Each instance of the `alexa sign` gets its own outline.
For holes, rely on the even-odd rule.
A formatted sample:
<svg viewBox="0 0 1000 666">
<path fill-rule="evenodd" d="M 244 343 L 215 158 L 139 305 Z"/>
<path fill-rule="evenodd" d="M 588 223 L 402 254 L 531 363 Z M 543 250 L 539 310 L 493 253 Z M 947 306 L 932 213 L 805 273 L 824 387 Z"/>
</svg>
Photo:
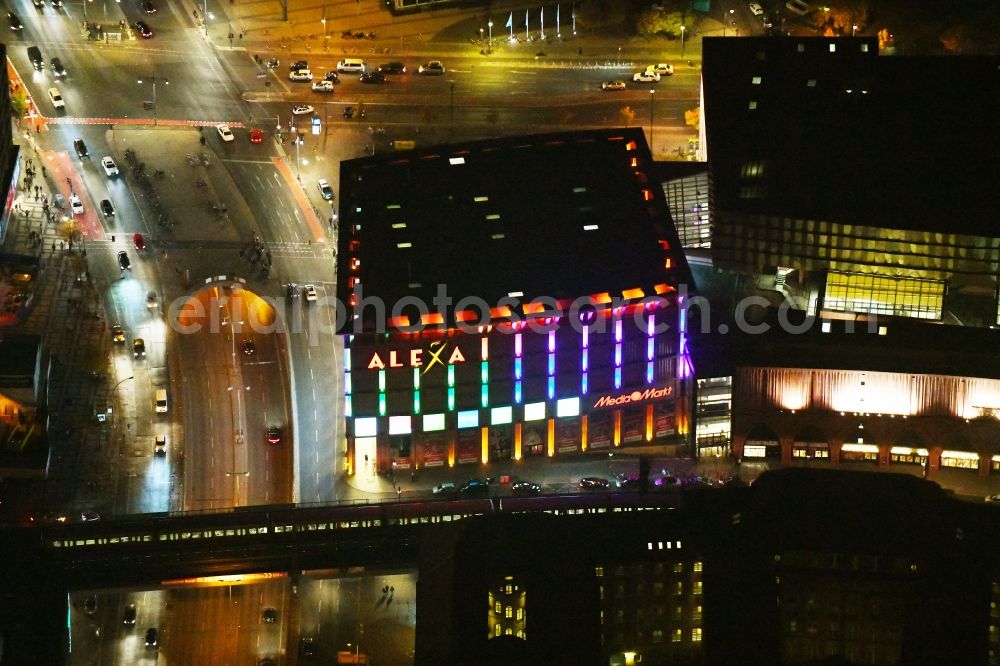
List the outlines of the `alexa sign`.
<svg viewBox="0 0 1000 666">
<path fill-rule="evenodd" d="M 605 395 L 598 398 L 593 407 L 595 409 L 609 407 L 615 407 L 656 399 L 666 398 L 672 396 L 672 385 L 660 388 L 648 388 L 642 391 L 637 390 L 627 393 L 616 395 Z"/>
<path fill-rule="evenodd" d="M 416 348 L 400 352 L 393 350 L 388 351 L 387 363 L 377 352 L 373 353 L 367 365 L 367 369 L 383 370 L 387 368 L 399 368 L 408 367 L 413 368 L 424 367 L 423 374 L 428 371 L 436 365 L 452 365 L 465 362 L 465 358 L 460 349 L 456 346 L 452 348 L 449 354 L 445 354 L 447 344 L 440 342 L 432 342 L 428 349 Z"/>
</svg>

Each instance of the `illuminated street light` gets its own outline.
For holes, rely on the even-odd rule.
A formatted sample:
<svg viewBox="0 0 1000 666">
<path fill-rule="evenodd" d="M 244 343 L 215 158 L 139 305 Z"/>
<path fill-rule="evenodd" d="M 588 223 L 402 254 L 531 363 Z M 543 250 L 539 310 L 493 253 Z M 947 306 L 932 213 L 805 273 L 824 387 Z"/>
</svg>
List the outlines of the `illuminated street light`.
<svg viewBox="0 0 1000 666">
<path fill-rule="evenodd" d="M 152 93 L 153 97 L 152 102 L 152 108 L 154 119 L 154 127 L 157 123 L 157 100 L 156 85 L 158 80 L 162 82 L 165 85 L 169 85 L 169 80 L 162 77 L 146 77 L 146 79 L 152 83 Z M 144 84 L 144 79 L 137 79 L 137 84 Z"/>
<path fill-rule="evenodd" d="M 653 155 L 653 131 L 654 113 L 654 109 L 655 89 L 650 88 L 650 93 L 650 134 L 649 132 L 650 139 L 649 143 L 651 155 Z"/>
<path fill-rule="evenodd" d="M 489 36 L 489 40 L 488 53 L 492 53 L 492 31 L 493 23 L 491 19 L 489 22 L 488 20 Z"/>
</svg>

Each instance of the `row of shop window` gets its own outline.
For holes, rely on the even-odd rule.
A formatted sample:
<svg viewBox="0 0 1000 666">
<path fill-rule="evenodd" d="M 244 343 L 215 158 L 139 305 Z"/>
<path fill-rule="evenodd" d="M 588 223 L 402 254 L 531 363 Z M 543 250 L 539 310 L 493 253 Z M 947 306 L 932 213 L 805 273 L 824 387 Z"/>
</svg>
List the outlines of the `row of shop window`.
<svg viewBox="0 0 1000 666">
<path fill-rule="evenodd" d="M 941 457 L 941 466 L 950 468 L 979 470 L 979 456 L 970 452 L 952 452 L 944 451 Z M 847 445 L 841 450 L 840 461 L 869 462 L 878 462 L 879 450 L 874 445 L 856 446 Z M 746 443 L 743 454 L 744 459 L 780 457 L 780 446 L 775 443 Z M 890 454 L 890 463 L 923 465 L 927 463 L 928 455 L 922 450 L 893 450 Z M 792 457 L 798 459 L 829 459 L 829 449 L 826 445 L 793 446 Z M 1000 472 L 1000 456 L 994 456 L 991 462 L 991 470 Z M 699 452 L 703 458 L 706 454 L 703 448 Z"/>
</svg>

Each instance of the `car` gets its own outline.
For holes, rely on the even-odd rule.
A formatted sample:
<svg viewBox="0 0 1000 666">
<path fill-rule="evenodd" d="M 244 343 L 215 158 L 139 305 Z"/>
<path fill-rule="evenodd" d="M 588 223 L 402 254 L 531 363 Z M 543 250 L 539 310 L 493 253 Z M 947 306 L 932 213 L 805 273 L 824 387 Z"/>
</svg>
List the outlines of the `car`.
<svg viewBox="0 0 1000 666">
<path fill-rule="evenodd" d="M 797 15 L 803 16 L 809 13 L 811 9 L 809 5 L 802 0 L 788 0 L 785 5 L 788 10 Z"/>
<path fill-rule="evenodd" d="M 378 71 L 384 74 L 405 74 L 407 70 L 405 64 L 401 62 L 388 62 L 390 63 L 385 63 L 378 66 L 377 71 Z"/>
<path fill-rule="evenodd" d="M 611 81 L 606 81 L 602 83 L 602 90 L 610 91 L 625 90 L 626 86 L 625 82 L 620 80 L 613 80 Z"/>
<path fill-rule="evenodd" d="M 61 9 L 63 6 L 63 1 L 61 0 L 51 0 L 51 4 L 54 9 Z"/>
<path fill-rule="evenodd" d="M 582 477 L 578 486 L 582 489 L 607 489 L 610 484 L 608 479 L 599 477 Z"/>
<path fill-rule="evenodd" d="M 666 489 L 679 488 L 681 484 L 679 477 L 669 476 L 662 476 L 656 477 L 653 481 L 653 485 L 655 488 Z"/>
<path fill-rule="evenodd" d="M 118 262 L 121 270 L 123 272 L 127 270 L 131 270 L 131 263 L 129 257 L 125 251 L 119 251 L 117 255 Z"/>
<path fill-rule="evenodd" d="M 985 502 L 988 503 L 1000 503 L 1000 494 L 997 494 L 985 497 Z"/>
<path fill-rule="evenodd" d="M 289 71 L 293 71 L 306 70 L 309 68 L 308 62 L 303 60 L 295 61 L 289 65 Z"/>
<path fill-rule="evenodd" d="M 313 82 L 310 89 L 314 92 L 325 93 L 334 93 L 334 86 L 333 82 L 325 80 Z"/>
<path fill-rule="evenodd" d="M 463 484 L 459 490 L 461 494 L 471 495 L 476 494 L 485 494 L 489 491 L 489 486 L 487 482 L 479 479 L 471 479 L 464 484 Z"/>
<path fill-rule="evenodd" d="M 158 633 L 156 628 L 148 628 L 145 637 L 145 643 L 146 647 L 156 647 L 158 644 Z"/>
<path fill-rule="evenodd" d="M 65 103 L 58 88 L 53 87 L 48 89 L 47 93 L 50 100 L 53 105 L 56 109 L 65 109 Z"/>
<path fill-rule="evenodd" d="M 66 70 L 64 66 L 59 57 L 54 57 L 51 61 L 51 66 L 53 73 L 54 77 L 62 77 L 66 76 Z"/>
<path fill-rule="evenodd" d="M 231 142 L 235 140 L 235 136 L 228 125 L 218 125 L 217 128 L 218 133 L 223 142 Z"/>
<path fill-rule="evenodd" d="M 313 113 L 314 110 L 312 106 L 306 105 L 296 105 L 292 107 L 291 112 L 294 115 L 305 115 Z"/>
<path fill-rule="evenodd" d="M 299 289 L 297 283 L 288 283 L 287 290 L 287 294 L 289 298 L 298 298 L 300 295 Z"/>
<path fill-rule="evenodd" d="M 330 70 L 324 74 L 323 80 L 331 82 L 335 84 L 339 82 L 339 73 L 334 70 Z"/>
<path fill-rule="evenodd" d="M 755 2 L 749 2 L 749 8 L 751 12 L 754 16 L 761 16 L 764 12 L 763 8 L 759 3 Z"/>
<path fill-rule="evenodd" d="M 640 481 L 639 477 L 630 475 L 629 476 L 621 475 L 616 479 L 616 486 L 621 489 L 625 489 L 638 488 L 640 485 Z"/>
<path fill-rule="evenodd" d="M 517 481 L 511 485 L 511 492 L 519 494 L 537 494 L 541 491 L 541 487 L 539 484 L 527 481 Z"/>
<path fill-rule="evenodd" d="M 419 66 L 418 71 L 420 74 L 433 75 L 443 75 L 445 72 L 445 68 L 441 61 L 433 60 Z"/>
<path fill-rule="evenodd" d="M 155 310 L 157 307 L 157 298 L 155 292 L 149 291 L 147 294 L 146 305 L 149 310 Z"/>
<path fill-rule="evenodd" d="M 121 344 L 125 342 L 125 335 L 123 327 L 120 325 L 116 324 L 112 326 L 111 331 L 112 341 L 117 344 Z"/>
<path fill-rule="evenodd" d="M 33 4 L 36 9 L 44 9 L 45 5 L 45 0 L 32 0 Z"/>
<path fill-rule="evenodd" d="M 253 128 L 249 133 L 249 140 L 251 144 L 261 144 L 263 141 L 263 132 L 257 128 Z"/>
<path fill-rule="evenodd" d="M 134 626 L 136 623 L 136 618 L 137 614 L 135 604 L 129 604 L 125 609 L 123 613 L 123 617 L 122 624 L 129 626 Z"/>
<path fill-rule="evenodd" d="M 69 200 L 73 214 L 84 214 L 84 207 L 82 202 L 78 195 L 72 193 Z"/>
<path fill-rule="evenodd" d="M 119 175 L 119 170 L 115 162 L 111 156 L 105 156 L 101 158 L 102 166 L 107 176 L 112 177 Z"/>
<path fill-rule="evenodd" d="M 89 153 L 85 143 L 81 138 L 76 138 L 73 143 L 75 151 L 80 159 L 89 159 Z"/>
<path fill-rule="evenodd" d="M 244 354 L 249 356 L 254 354 L 256 350 L 255 348 L 255 344 L 252 340 L 248 339 L 244 339 L 241 344 L 241 348 Z"/>
<path fill-rule="evenodd" d="M 267 429 L 266 437 L 267 443 L 273 445 L 277 445 L 281 443 L 281 433 L 280 429 L 276 426 L 272 426 Z"/>
<path fill-rule="evenodd" d="M 95 522 L 100 520 L 102 518 L 98 512 L 90 510 L 91 511 L 85 511 L 81 513 L 81 521 L 86 522 Z"/>
<path fill-rule="evenodd" d="M 144 237 L 142 233 L 134 233 L 132 238 L 134 247 L 137 251 L 141 251 L 145 249 L 145 244 Z"/>
<path fill-rule="evenodd" d="M 318 188 L 324 200 L 332 200 L 334 196 L 332 189 L 326 179 L 320 178 L 317 182 Z"/>
<path fill-rule="evenodd" d="M 646 68 L 646 71 L 654 72 L 662 76 L 670 76 L 674 74 L 674 69 L 672 65 L 664 63 L 658 63 L 660 64 L 651 65 Z"/>
<path fill-rule="evenodd" d="M 157 434 L 154 438 L 154 455 L 161 456 L 166 455 L 166 449 L 167 439 L 166 435 L 162 434 Z"/>
<path fill-rule="evenodd" d="M 301 637 L 300 642 L 300 648 L 303 656 L 312 657 L 316 655 L 316 648 L 314 640 L 312 637 Z"/>
<path fill-rule="evenodd" d="M 277 621 L 277 613 L 276 609 L 272 608 L 265 608 L 262 615 L 264 623 L 271 624 L 275 624 Z"/>
<path fill-rule="evenodd" d="M 98 601 L 96 595 L 90 595 L 85 599 L 84 604 L 84 609 L 87 614 L 92 614 L 96 613 L 98 605 Z"/>
<path fill-rule="evenodd" d="M 372 71 L 361 74 L 359 80 L 361 83 L 376 84 L 386 83 L 387 79 L 384 73 L 377 71 Z"/>
<path fill-rule="evenodd" d="M 306 69 L 299 70 L 294 70 L 289 73 L 289 80 L 299 82 L 307 82 L 312 80 L 313 76 L 310 70 Z"/>
<path fill-rule="evenodd" d="M 432 493 L 435 495 L 452 494 L 456 492 L 456 485 L 452 482 L 445 482 L 440 484 L 436 485 L 432 488 Z"/>
<path fill-rule="evenodd" d="M 303 290 L 305 296 L 305 300 L 309 302 L 316 301 L 318 297 L 317 291 L 314 285 L 310 284 L 305 284 Z"/>
<path fill-rule="evenodd" d="M 145 348 L 144 339 L 140 338 L 135 338 L 133 344 L 133 354 L 134 358 L 145 358 Z"/>
<path fill-rule="evenodd" d="M 115 209 L 112 203 L 109 199 L 103 199 L 100 203 L 100 207 L 103 214 L 106 218 L 112 218 L 115 214 Z"/>
<path fill-rule="evenodd" d="M 660 78 L 661 78 L 659 74 L 653 71 L 646 70 L 646 71 L 635 73 L 631 79 L 635 82 L 641 82 L 645 83 L 652 82 L 659 82 Z"/>
<path fill-rule="evenodd" d="M 8 12 L 8 18 L 10 29 L 14 31 L 22 30 L 23 25 L 18 15 L 13 12 Z"/>
<path fill-rule="evenodd" d="M 134 26 L 137 32 L 145 39 L 151 38 L 154 34 L 152 30 L 146 22 L 140 20 L 135 23 Z"/>
<path fill-rule="evenodd" d="M 145 14 L 150 15 L 157 13 L 158 10 L 151 0 L 140 0 L 138 4 L 140 8 Z"/>
<path fill-rule="evenodd" d="M 270 658 L 264 657 L 258 662 L 258 666 L 276 666 L 274 661 Z"/>
</svg>

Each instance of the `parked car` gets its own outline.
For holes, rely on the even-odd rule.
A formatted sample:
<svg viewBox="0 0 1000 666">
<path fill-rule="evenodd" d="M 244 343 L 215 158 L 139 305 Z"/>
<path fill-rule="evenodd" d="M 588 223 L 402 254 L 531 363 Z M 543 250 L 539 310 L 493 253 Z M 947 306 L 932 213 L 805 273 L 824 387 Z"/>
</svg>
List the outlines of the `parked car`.
<svg viewBox="0 0 1000 666">
<path fill-rule="evenodd" d="M 317 182 L 318 189 L 319 189 L 324 200 L 332 200 L 334 196 L 332 189 L 326 179 L 320 178 Z"/>
<path fill-rule="evenodd" d="M 751 12 L 754 16 L 761 16 L 764 12 L 762 6 L 757 2 L 749 2 L 749 8 Z"/>
<path fill-rule="evenodd" d="M 335 84 L 339 82 L 339 73 L 334 70 L 330 70 L 324 74 L 323 80 L 328 81 Z"/>
<path fill-rule="evenodd" d="M 293 61 L 289 66 L 289 71 L 294 71 L 305 70 L 309 68 L 308 62 L 303 60 Z"/>
<path fill-rule="evenodd" d="M 418 71 L 420 74 L 433 75 L 443 75 L 445 72 L 445 68 L 441 61 L 434 60 L 423 64 L 419 67 Z"/>
<path fill-rule="evenodd" d="M 311 89 L 313 92 L 322 93 L 334 93 L 334 85 L 332 81 L 324 80 L 312 82 Z"/>
<path fill-rule="evenodd" d="M 299 70 L 294 70 L 289 73 L 289 80 L 297 82 L 306 82 L 311 81 L 313 77 L 311 71 L 307 69 L 303 69 Z"/>
<path fill-rule="evenodd" d="M 486 481 L 477 479 L 471 479 L 461 486 L 459 490 L 461 494 L 471 495 L 478 494 L 484 494 L 488 493 L 489 487 L 488 483 Z"/>
<path fill-rule="evenodd" d="M 511 486 L 511 492 L 518 494 L 537 494 L 541 491 L 541 487 L 539 484 L 528 481 L 522 481 L 524 480 L 515 482 Z"/>
<path fill-rule="evenodd" d="M 437 495 L 452 494 L 456 492 L 456 485 L 452 482 L 445 482 L 432 487 L 432 494 Z"/>
<path fill-rule="evenodd" d="M 376 70 L 364 73 L 359 78 L 360 83 L 373 84 L 381 84 L 387 81 L 385 74 Z"/>
<path fill-rule="evenodd" d="M 599 477 L 585 477 L 580 480 L 579 485 L 581 489 L 607 489 L 610 484 L 608 479 Z"/>
<path fill-rule="evenodd" d="M 99 513 L 95 511 L 89 510 L 81 513 L 81 521 L 86 522 L 93 522 L 100 521 L 101 517 Z"/>
<path fill-rule="evenodd" d="M 150 15 L 157 13 L 157 8 L 151 0 L 139 0 L 139 6 L 145 14 Z"/>
</svg>

